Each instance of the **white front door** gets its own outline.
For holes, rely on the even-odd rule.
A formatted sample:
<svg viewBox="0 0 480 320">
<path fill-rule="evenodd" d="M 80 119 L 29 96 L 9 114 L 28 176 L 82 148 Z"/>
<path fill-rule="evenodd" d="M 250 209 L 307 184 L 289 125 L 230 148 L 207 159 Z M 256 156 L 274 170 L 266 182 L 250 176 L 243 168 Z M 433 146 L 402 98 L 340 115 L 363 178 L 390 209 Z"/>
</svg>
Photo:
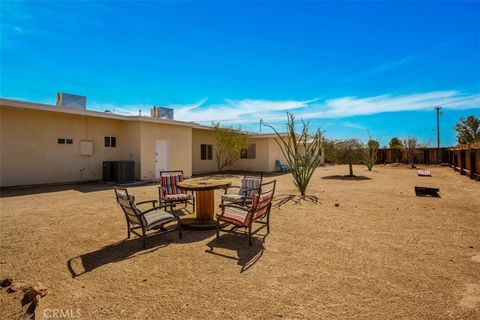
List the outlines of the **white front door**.
<svg viewBox="0 0 480 320">
<path fill-rule="evenodd" d="M 168 170 L 168 141 L 164 140 L 157 140 L 156 143 L 155 164 L 155 177 L 156 181 L 160 181 L 160 171 L 163 171 Z"/>
</svg>

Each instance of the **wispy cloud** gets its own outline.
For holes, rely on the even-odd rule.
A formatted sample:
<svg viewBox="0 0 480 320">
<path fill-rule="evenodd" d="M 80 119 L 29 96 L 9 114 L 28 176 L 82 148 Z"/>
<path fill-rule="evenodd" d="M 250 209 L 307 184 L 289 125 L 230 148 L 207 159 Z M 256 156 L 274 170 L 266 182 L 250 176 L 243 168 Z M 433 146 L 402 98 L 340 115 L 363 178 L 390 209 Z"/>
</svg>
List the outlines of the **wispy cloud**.
<svg viewBox="0 0 480 320">
<path fill-rule="evenodd" d="M 49 3 L 48 6 L 43 3 L 28 2 L 22 1 L 0 1 L 2 21 L 0 28 L 0 36 L 2 40 L 2 47 L 11 47 L 15 46 L 18 34 L 29 37 L 57 41 L 61 39 L 69 39 L 73 36 L 77 35 L 86 28 L 98 28 L 103 26 L 102 14 L 107 11 L 102 4 L 98 2 L 87 1 L 68 5 L 73 6 L 73 10 L 67 10 L 71 7 L 66 7 L 62 1 Z M 88 15 L 81 14 L 88 11 Z"/>
<path fill-rule="evenodd" d="M 367 127 L 362 125 L 359 123 L 352 122 L 346 121 L 348 122 L 344 122 L 341 124 L 345 127 L 360 130 L 365 130 L 369 129 Z"/>
<path fill-rule="evenodd" d="M 175 109 L 175 119 L 185 121 L 193 121 L 207 124 L 213 121 L 223 121 L 227 123 L 256 123 L 260 119 L 270 122 L 284 121 L 286 111 L 295 114 L 298 118 L 309 119 L 337 119 L 388 112 L 412 111 L 427 110 L 439 105 L 446 109 L 461 109 L 480 108 L 480 93 L 468 94 L 453 90 L 448 91 L 438 91 L 400 95 L 382 95 L 367 97 L 347 96 L 324 100 L 315 99 L 305 100 L 269 100 L 249 99 L 235 100 L 227 99 L 223 103 L 209 104 L 207 97 L 191 104 L 177 104 L 163 105 Z M 100 111 L 108 110 L 127 115 L 138 115 L 140 109 L 143 115 L 149 115 L 152 105 L 141 104 L 129 105 L 119 105 L 112 103 L 102 103 L 94 101 L 88 103 L 88 108 Z M 347 127 L 359 129 L 366 129 L 361 124 L 347 121 L 341 124 Z"/>
<path fill-rule="evenodd" d="M 257 118 L 262 117 L 269 117 L 298 109 L 307 108 L 310 104 L 318 101 L 318 99 L 314 99 L 302 101 L 292 100 L 260 100 L 252 99 L 234 100 L 226 99 L 224 103 L 208 105 L 205 105 L 206 100 L 203 100 L 199 103 L 192 105 L 185 106 L 177 108 L 170 106 L 175 108 L 175 113 L 177 119 L 192 121 L 205 122 L 223 120 L 227 120 L 238 121 L 247 120 L 253 117 Z"/>
<path fill-rule="evenodd" d="M 419 52 L 411 54 L 402 58 L 391 61 L 385 63 L 371 68 L 367 70 L 353 75 L 349 77 L 344 80 L 346 82 L 350 82 L 362 79 L 373 75 L 380 74 L 405 64 L 415 60 L 420 59 L 427 56 L 432 53 L 443 48 L 456 44 L 467 39 L 471 37 L 471 34 L 467 34 L 452 41 L 440 43 L 424 51 Z"/>
<path fill-rule="evenodd" d="M 176 119 L 182 120 L 204 122 L 223 120 L 231 122 L 257 122 L 259 118 L 269 119 L 282 118 L 287 111 L 305 119 L 322 118 L 342 118 L 354 116 L 374 114 L 386 112 L 413 111 L 430 109 L 434 106 L 449 103 L 443 107 L 449 109 L 457 109 L 480 108 L 480 94 L 466 94 L 453 90 L 449 91 L 438 91 L 400 95 L 383 95 L 367 97 L 360 97 L 352 96 L 335 98 L 322 101 L 318 99 L 304 100 L 257 100 L 253 99 L 235 100 L 227 100 L 222 104 L 207 105 L 207 101 L 203 100 L 195 104 L 175 108 Z"/>
<path fill-rule="evenodd" d="M 435 91 L 431 92 L 401 95 L 384 95 L 360 98 L 361 97 L 344 97 L 328 100 L 321 104 L 312 107 L 313 110 L 304 114 L 304 118 L 339 118 L 353 116 L 374 114 L 385 112 L 414 111 L 430 109 L 438 105 L 449 103 L 443 107 L 450 109 L 480 108 L 480 94 L 463 94 L 457 91 L 452 90 L 450 91 Z"/>
<path fill-rule="evenodd" d="M 418 57 L 420 55 L 414 54 L 397 60 L 388 62 L 384 64 L 374 67 L 368 70 L 354 75 L 345 79 L 344 81 L 346 82 L 350 82 L 362 79 L 369 76 L 382 73 L 411 61 Z"/>
</svg>

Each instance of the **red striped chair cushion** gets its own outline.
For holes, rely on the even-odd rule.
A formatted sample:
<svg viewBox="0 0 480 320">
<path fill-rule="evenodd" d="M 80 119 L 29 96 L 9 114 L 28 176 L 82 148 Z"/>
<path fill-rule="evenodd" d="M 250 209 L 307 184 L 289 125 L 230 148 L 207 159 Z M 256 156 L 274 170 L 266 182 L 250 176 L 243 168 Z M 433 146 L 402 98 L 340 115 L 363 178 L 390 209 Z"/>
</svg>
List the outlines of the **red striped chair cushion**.
<svg viewBox="0 0 480 320">
<path fill-rule="evenodd" d="M 179 193 L 175 194 L 165 195 L 164 198 L 167 201 L 178 201 L 189 200 L 193 197 L 189 194 L 186 194 Z"/>
<path fill-rule="evenodd" d="M 176 187 L 178 183 L 183 181 L 183 175 L 179 174 L 174 174 L 176 175 L 169 175 L 161 176 L 161 186 L 164 188 L 163 193 L 164 191 L 164 196 L 169 195 L 173 195 L 182 193 L 183 192 Z"/>
<path fill-rule="evenodd" d="M 260 195 L 257 194 L 253 196 L 252 206 L 255 210 L 254 214 L 254 218 L 256 219 L 261 217 L 265 214 L 268 207 L 272 199 L 273 193 L 273 191 L 269 191 Z"/>
<path fill-rule="evenodd" d="M 219 218 L 220 221 L 226 222 L 240 226 L 247 226 L 247 219 L 249 215 L 248 211 L 233 207 L 225 207 L 223 215 L 220 215 Z"/>
</svg>

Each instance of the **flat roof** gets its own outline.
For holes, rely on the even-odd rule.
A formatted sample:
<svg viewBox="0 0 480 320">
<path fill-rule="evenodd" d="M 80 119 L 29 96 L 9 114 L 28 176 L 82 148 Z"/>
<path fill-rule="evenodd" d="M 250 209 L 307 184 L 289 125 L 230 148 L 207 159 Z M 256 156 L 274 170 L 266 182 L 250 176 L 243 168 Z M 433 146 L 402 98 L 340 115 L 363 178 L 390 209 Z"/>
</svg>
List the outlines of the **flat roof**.
<svg viewBox="0 0 480 320">
<path fill-rule="evenodd" d="M 44 111 L 86 116 L 128 121 L 141 121 L 173 125 L 186 126 L 201 129 L 209 129 L 210 127 L 201 125 L 193 122 L 182 121 L 149 117 L 141 116 L 129 116 L 106 112 L 95 111 L 86 109 L 80 109 L 64 107 L 59 107 L 55 105 L 37 103 L 17 100 L 0 98 L 0 106 L 20 108 Z"/>
<path fill-rule="evenodd" d="M 210 126 L 201 125 L 197 123 L 193 122 L 175 120 L 156 118 L 141 116 L 133 116 L 123 115 L 107 112 L 94 111 L 92 110 L 63 107 L 59 107 L 55 105 L 31 102 L 12 99 L 0 98 L 0 106 L 19 108 L 43 111 L 51 112 L 55 112 L 76 115 L 104 118 L 127 121 L 141 121 L 162 124 L 184 126 L 204 130 L 210 130 L 214 129 Z M 264 133 L 244 132 L 252 138 L 272 138 L 276 137 L 276 133 Z M 284 137 L 287 133 L 280 133 Z"/>
</svg>

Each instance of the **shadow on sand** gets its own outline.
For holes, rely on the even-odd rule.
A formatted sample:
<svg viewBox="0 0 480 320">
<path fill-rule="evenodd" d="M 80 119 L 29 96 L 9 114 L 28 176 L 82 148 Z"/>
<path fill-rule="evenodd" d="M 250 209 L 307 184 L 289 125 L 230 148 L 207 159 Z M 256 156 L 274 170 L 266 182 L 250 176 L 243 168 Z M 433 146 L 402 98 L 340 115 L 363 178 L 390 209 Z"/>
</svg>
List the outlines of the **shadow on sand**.
<svg viewBox="0 0 480 320">
<path fill-rule="evenodd" d="M 223 171 L 220 173 L 216 172 L 203 174 L 196 174 L 191 177 L 194 178 L 203 178 L 208 180 L 211 179 L 221 179 L 242 178 L 245 174 L 250 175 L 256 175 L 260 176 L 261 172 L 239 171 Z M 286 175 L 290 173 L 288 172 L 271 172 L 267 173 L 263 172 L 263 177 L 276 177 Z"/>
<path fill-rule="evenodd" d="M 28 186 L 7 187 L 0 189 L 0 198 L 39 194 L 56 192 L 69 191 L 69 190 L 83 193 L 98 192 L 98 191 L 113 190 L 115 184 L 99 182 L 87 182 L 85 183 L 70 183 L 60 184 Z M 130 188 L 139 186 L 143 186 L 154 185 L 153 183 L 147 182 L 137 182 L 130 184 L 120 184 L 118 185 Z"/>
<path fill-rule="evenodd" d="M 241 266 L 240 273 L 244 272 L 251 268 L 262 256 L 265 249 L 264 244 L 265 236 L 262 236 L 262 239 L 255 237 L 252 238 L 253 246 L 248 246 L 248 238 L 245 236 L 234 234 L 224 234 L 212 240 L 206 245 L 210 248 L 204 251 L 207 253 L 233 260 L 237 261 L 237 264 Z M 213 251 L 216 249 L 220 249 L 223 251 L 227 250 L 230 251 L 237 251 L 235 256 Z"/>
<path fill-rule="evenodd" d="M 147 249 L 143 250 L 140 238 L 136 238 L 126 239 L 91 252 L 86 253 L 76 257 L 70 258 L 67 262 L 67 267 L 70 272 L 72 277 L 75 278 L 79 276 L 92 271 L 102 266 L 113 263 L 124 261 L 141 255 L 148 254 L 165 247 L 172 243 L 188 243 L 197 242 L 211 237 L 216 232 L 212 230 L 203 230 L 192 232 L 184 232 L 183 239 L 178 239 L 172 240 L 171 236 L 164 235 L 154 236 L 147 239 Z M 176 235 L 175 232 L 169 235 Z"/>
<path fill-rule="evenodd" d="M 281 209 L 282 206 L 288 203 L 298 204 L 304 201 L 312 202 L 314 204 L 320 203 L 318 201 L 318 197 L 315 195 L 307 195 L 303 196 L 290 194 L 281 194 L 275 196 L 272 202 L 272 208 L 275 209 Z"/>
<path fill-rule="evenodd" d="M 333 180 L 341 180 L 352 181 L 371 180 L 371 178 L 364 176 L 360 176 L 338 175 L 331 175 L 333 176 L 328 176 L 322 177 L 322 179 Z"/>
<path fill-rule="evenodd" d="M 66 191 L 70 190 L 77 191 L 83 193 L 95 192 L 100 191 L 109 190 L 113 189 L 113 185 L 110 185 L 102 183 L 87 183 L 83 184 L 73 184 L 51 185 L 26 186 L 2 188 L 0 192 L 0 198 L 12 197 L 19 196 L 41 194 L 46 193 Z"/>
<path fill-rule="evenodd" d="M 416 191 L 415 190 L 415 195 L 418 197 L 436 198 L 441 198 L 441 197 L 438 193 L 434 193 L 428 194 Z"/>
</svg>

